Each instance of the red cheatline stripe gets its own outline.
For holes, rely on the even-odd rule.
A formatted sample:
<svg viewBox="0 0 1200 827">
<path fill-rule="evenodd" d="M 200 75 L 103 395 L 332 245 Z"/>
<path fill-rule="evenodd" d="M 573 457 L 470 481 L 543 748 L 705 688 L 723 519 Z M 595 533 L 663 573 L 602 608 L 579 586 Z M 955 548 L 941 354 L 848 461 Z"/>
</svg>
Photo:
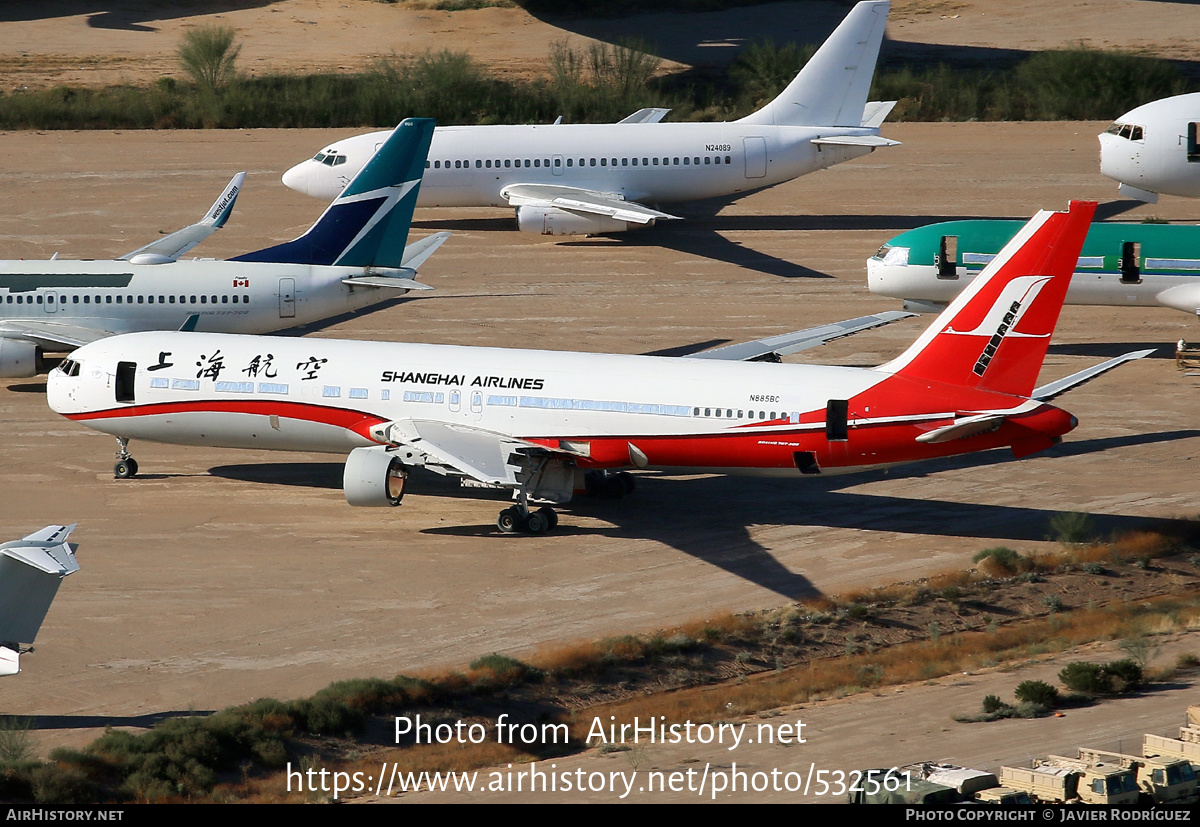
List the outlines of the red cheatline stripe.
<svg viewBox="0 0 1200 827">
<path fill-rule="evenodd" d="M 76 421 L 103 419 L 114 419 L 198 412 L 210 413 L 215 412 L 248 414 L 269 416 L 274 415 L 291 419 L 310 421 L 348 429 L 369 438 L 369 428 L 387 421 L 375 415 L 348 409 L 281 401 L 247 401 L 237 400 L 221 401 L 212 400 L 191 402 L 148 404 L 83 413 L 64 415 L 69 419 Z"/>
</svg>

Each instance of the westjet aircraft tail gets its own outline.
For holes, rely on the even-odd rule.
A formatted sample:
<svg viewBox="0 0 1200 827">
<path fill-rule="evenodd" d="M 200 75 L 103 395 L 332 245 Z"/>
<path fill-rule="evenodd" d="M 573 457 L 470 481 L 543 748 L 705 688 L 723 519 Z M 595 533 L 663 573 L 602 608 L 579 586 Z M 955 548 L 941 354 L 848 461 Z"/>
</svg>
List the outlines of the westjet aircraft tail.
<svg viewBox="0 0 1200 827">
<path fill-rule="evenodd" d="M 970 387 L 1025 397 L 1031 396 L 1097 203 L 1073 201 L 1067 213 L 1042 211 L 1021 230 L 904 354 L 876 370 L 926 381 Z"/>
<path fill-rule="evenodd" d="M 886 0 L 882 2 L 859 2 L 779 96 L 764 107 L 739 121 L 751 124 L 858 127 L 863 124 L 864 113 L 890 6 Z"/>
<path fill-rule="evenodd" d="M 435 124 L 433 119 L 410 118 L 400 123 L 385 143 L 307 232 L 295 240 L 231 259 L 235 261 L 398 268 L 403 266 L 404 250 Z"/>
</svg>

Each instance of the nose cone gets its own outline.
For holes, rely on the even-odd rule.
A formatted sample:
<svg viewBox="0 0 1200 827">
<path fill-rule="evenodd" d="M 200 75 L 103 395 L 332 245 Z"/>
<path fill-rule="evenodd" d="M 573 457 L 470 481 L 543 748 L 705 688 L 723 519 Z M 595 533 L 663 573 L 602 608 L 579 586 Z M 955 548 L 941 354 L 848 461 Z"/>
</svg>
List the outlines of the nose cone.
<svg viewBox="0 0 1200 827">
<path fill-rule="evenodd" d="M 1131 143 L 1119 137 L 1106 133 L 1102 133 L 1098 136 L 1100 144 L 1100 170 L 1104 176 L 1119 182 L 1127 180 L 1132 172 L 1133 164 L 1132 154 L 1128 150 Z"/>
<path fill-rule="evenodd" d="M 64 415 L 71 412 L 70 407 L 71 400 L 68 394 L 67 384 L 73 380 L 65 376 L 61 370 L 57 368 L 49 372 L 47 379 L 47 402 L 51 410 L 59 414 Z"/>
<path fill-rule="evenodd" d="M 312 160 L 307 160 L 294 166 L 285 172 L 282 177 L 282 181 L 287 187 L 307 195 L 313 194 L 310 190 L 310 178 L 308 170 Z"/>
</svg>

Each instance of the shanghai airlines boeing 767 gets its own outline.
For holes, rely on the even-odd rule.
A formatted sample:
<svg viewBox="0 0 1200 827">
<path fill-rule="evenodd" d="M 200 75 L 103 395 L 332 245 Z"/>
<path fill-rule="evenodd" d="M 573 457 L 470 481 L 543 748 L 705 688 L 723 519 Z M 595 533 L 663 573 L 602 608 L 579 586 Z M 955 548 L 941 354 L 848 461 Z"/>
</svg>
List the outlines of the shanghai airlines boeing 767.
<svg viewBox="0 0 1200 827">
<path fill-rule="evenodd" d="M 450 234 L 438 233 L 405 247 L 434 122 L 414 118 L 399 125 L 371 160 L 306 233 L 295 240 L 224 261 L 208 259 L 178 260 L 227 221 L 245 174 L 236 176 L 202 221 L 112 261 L 0 261 L 0 377 L 28 377 L 40 372 L 42 351 L 63 351 L 122 332 L 182 329 L 218 332 L 267 333 L 353 312 L 427 286 L 413 280 L 417 268 Z"/>
<path fill-rule="evenodd" d="M 1033 219 L 904 354 L 876 369 L 772 363 L 775 355 L 890 320 L 891 314 L 679 358 L 351 341 L 286 339 L 176 332 L 123 335 L 83 347 L 48 377 L 48 404 L 65 417 L 117 437 L 124 453 L 129 438 L 179 444 L 345 453 L 344 492 L 353 506 L 399 505 L 409 469 L 417 467 L 513 491 L 518 504 L 501 512 L 497 525 L 505 531 L 545 532 L 558 521 L 553 508 L 530 509 L 530 500 L 565 503 L 593 471 L 619 491 L 630 478 L 611 473 L 626 468 L 787 476 L 844 472 L 1007 446 L 1019 457 L 1050 447 L 1077 424 L 1073 416 L 1046 403 L 1062 392 L 1144 351 L 1127 355 L 1034 390 L 1095 203 L 1074 203 L 1069 213 L 1042 212 Z"/>
<path fill-rule="evenodd" d="M 551 235 L 615 233 L 676 217 L 646 204 L 670 203 L 746 193 L 817 171 L 898 143 L 880 136 L 880 127 L 895 102 L 867 102 L 890 3 L 860 1 L 777 99 L 743 119 L 725 123 L 659 123 L 666 110 L 644 109 L 617 124 L 440 126 L 434 135 L 418 207 L 513 206 L 522 231 Z M 285 173 L 282 181 L 293 189 L 326 199 L 335 196 L 387 135 L 379 132 L 339 140 Z"/>
</svg>

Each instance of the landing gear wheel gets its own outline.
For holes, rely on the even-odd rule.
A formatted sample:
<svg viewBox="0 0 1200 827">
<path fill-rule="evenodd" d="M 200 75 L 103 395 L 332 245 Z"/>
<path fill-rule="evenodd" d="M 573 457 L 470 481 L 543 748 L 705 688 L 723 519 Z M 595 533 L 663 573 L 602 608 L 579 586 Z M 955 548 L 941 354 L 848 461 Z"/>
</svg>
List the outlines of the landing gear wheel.
<svg viewBox="0 0 1200 827">
<path fill-rule="evenodd" d="M 620 482 L 622 493 L 622 497 L 632 494 L 636 489 L 636 478 L 628 472 L 621 471 L 615 476 Z"/>
<path fill-rule="evenodd" d="M 501 511 L 496 522 L 497 526 L 501 532 L 508 534 L 515 533 L 520 530 L 521 522 L 521 515 L 519 509 L 515 507 L 510 507 Z"/>
<path fill-rule="evenodd" d="M 541 510 L 528 514 L 525 524 L 525 529 L 528 533 L 537 535 L 544 534 L 550 530 L 549 520 Z"/>
<path fill-rule="evenodd" d="M 554 509 L 548 506 L 538 509 L 538 513 L 544 515 L 548 523 L 548 530 L 554 530 L 558 524 L 558 516 Z"/>
<path fill-rule="evenodd" d="M 114 464 L 114 477 L 117 479 L 128 479 L 134 477 L 137 473 L 138 467 L 136 461 L 131 458 L 118 461 Z"/>
</svg>

